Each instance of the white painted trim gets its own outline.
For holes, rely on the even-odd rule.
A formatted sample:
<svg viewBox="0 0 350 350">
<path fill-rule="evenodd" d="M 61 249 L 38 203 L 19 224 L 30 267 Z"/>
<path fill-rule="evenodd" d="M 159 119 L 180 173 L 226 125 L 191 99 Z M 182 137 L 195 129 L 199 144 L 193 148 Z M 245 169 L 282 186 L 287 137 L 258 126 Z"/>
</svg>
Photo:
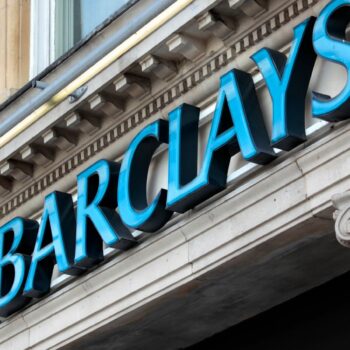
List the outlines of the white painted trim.
<svg viewBox="0 0 350 350">
<path fill-rule="evenodd" d="M 30 48 L 30 78 L 32 78 L 46 68 L 54 59 L 54 30 L 55 22 L 54 24 L 55 16 L 55 0 L 32 0 L 31 3 L 30 30 L 30 39 L 31 43 Z"/>
</svg>

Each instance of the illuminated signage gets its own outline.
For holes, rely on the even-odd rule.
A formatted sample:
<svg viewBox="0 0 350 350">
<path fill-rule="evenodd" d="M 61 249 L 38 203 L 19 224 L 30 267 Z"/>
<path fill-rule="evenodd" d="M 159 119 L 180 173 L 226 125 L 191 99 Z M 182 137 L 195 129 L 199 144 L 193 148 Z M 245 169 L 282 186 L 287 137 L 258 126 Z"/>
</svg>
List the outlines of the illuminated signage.
<svg viewBox="0 0 350 350">
<path fill-rule="evenodd" d="M 39 298 L 49 292 L 54 264 L 63 274 L 78 275 L 103 260 L 103 243 L 110 247 L 126 250 L 138 243 L 129 230 L 135 229 L 147 232 L 155 232 L 164 226 L 174 212 L 182 213 L 202 202 L 225 188 L 230 158 L 239 152 L 249 162 L 265 164 L 276 158 L 274 148 L 288 151 L 305 141 L 305 98 L 317 55 L 345 67 L 350 73 L 350 43 L 346 41 L 345 32 L 350 19 L 350 1 L 336 0 L 327 5 L 317 19 L 310 17 L 294 29 L 294 38 L 289 56 L 270 49 L 261 49 L 252 56 L 265 81 L 273 102 L 272 135 L 271 141 L 266 130 L 252 77 L 249 73 L 234 69 L 221 77 L 217 101 L 201 169 L 197 170 L 198 123 L 200 110 L 194 106 L 184 104 L 172 111 L 167 121 L 159 120 L 147 126 L 131 141 L 121 164 L 104 160 L 99 161 L 77 176 L 77 207 L 75 212 L 71 195 L 60 192 L 53 192 L 46 197 L 40 225 L 35 221 L 15 217 L 0 228 L 0 315 L 5 317 L 18 310 L 33 298 Z M 350 114 L 350 77 L 342 90 L 334 99 L 314 91 L 312 101 L 312 112 L 314 117 L 333 122 L 347 119 Z M 147 198 L 147 179 L 148 169 L 154 152 L 162 144 L 168 144 L 168 189 L 161 189 L 150 204 Z"/>
</svg>

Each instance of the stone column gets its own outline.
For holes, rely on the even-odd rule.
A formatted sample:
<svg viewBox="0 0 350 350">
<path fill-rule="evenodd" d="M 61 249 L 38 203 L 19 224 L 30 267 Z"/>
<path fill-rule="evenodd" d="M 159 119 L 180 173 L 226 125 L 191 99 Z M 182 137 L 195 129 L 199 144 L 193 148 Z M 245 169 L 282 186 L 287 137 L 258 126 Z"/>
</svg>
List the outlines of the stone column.
<svg viewBox="0 0 350 350">
<path fill-rule="evenodd" d="M 12 94 L 28 80 L 29 64 L 29 48 L 30 26 L 30 0 L 0 0 L 0 103 Z"/>
</svg>

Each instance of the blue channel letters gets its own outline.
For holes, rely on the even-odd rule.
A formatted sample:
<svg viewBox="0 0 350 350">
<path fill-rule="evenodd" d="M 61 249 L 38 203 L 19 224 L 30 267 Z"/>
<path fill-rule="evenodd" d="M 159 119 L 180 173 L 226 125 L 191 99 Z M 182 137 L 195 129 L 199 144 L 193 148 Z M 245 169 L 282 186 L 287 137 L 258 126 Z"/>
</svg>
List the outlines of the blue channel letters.
<svg viewBox="0 0 350 350">
<path fill-rule="evenodd" d="M 198 167 L 198 129 L 200 109 L 186 103 L 169 112 L 169 121 L 159 120 L 143 128 L 130 144 L 121 164 L 101 159 L 77 176 L 77 207 L 75 212 L 71 195 L 60 192 L 53 192 L 46 197 L 40 226 L 36 221 L 16 217 L 0 227 L 0 316 L 6 317 L 19 310 L 33 299 L 49 293 L 54 265 L 64 274 L 78 275 L 103 260 L 103 244 L 121 250 L 129 249 L 138 243 L 129 229 L 155 232 L 164 226 L 174 212 L 184 213 L 225 188 L 230 158 L 240 152 L 246 161 L 264 165 L 276 159 L 274 147 L 284 150 L 290 150 L 305 140 L 305 99 L 317 53 L 322 58 L 342 65 L 350 73 L 350 46 L 345 36 L 345 30 L 350 20 L 350 1 L 333 0 L 324 8 L 317 20 L 311 17 L 295 27 L 293 43 L 288 58 L 280 52 L 265 48 L 260 50 L 252 56 L 266 83 L 273 103 L 272 130 L 271 140 L 265 127 L 265 123 L 251 75 L 235 68 L 221 77 L 217 101 L 202 164 Z M 314 116 L 332 122 L 348 119 L 350 107 L 350 80 L 348 77 L 342 92 L 333 98 L 317 92 L 313 92 L 312 111 Z M 150 164 L 157 148 L 162 145 L 168 145 L 168 190 L 161 188 L 153 200 L 147 200 L 147 180 Z"/>
<path fill-rule="evenodd" d="M 32 299 L 23 295 L 23 291 L 31 261 L 31 257 L 37 234 L 38 225 L 36 221 L 28 220 L 18 217 L 8 222 L 0 228 L 0 316 L 6 317 L 26 305 Z"/>
<path fill-rule="evenodd" d="M 312 45 L 312 29 L 316 18 L 311 17 L 294 28 L 294 38 L 288 59 L 283 53 L 268 48 L 264 48 L 255 53 L 252 58 L 260 69 L 266 83 L 273 102 L 272 135 L 272 145 L 277 148 L 288 151 L 306 140 L 305 129 L 305 98 L 316 58 Z"/>
<path fill-rule="evenodd" d="M 82 271 L 74 267 L 75 235 L 76 224 L 73 203 L 71 195 L 61 192 L 56 191 L 46 196 L 44 206 L 43 212 L 32 257 L 32 261 L 30 267 L 24 291 L 24 295 L 37 298 L 49 292 L 54 265 L 56 262 L 60 272 L 72 275 L 77 275 Z"/>
<path fill-rule="evenodd" d="M 147 126 L 134 138 L 125 154 L 121 167 L 118 186 L 118 195 L 119 211 L 122 221 L 129 227 L 147 232 L 153 232 L 158 230 L 170 219 L 172 212 L 166 209 L 166 205 L 167 191 L 162 188 L 150 205 L 147 200 L 147 178 L 149 165 L 156 149 L 163 143 L 168 143 L 168 122 L 163 120 L 159 120 Z"/>
<path fill-rule="evenodd" d="M 117 206 L 117 187 L 120 165 L 114 162 L 110 162 L 106 160 L 100 160 L 83 172 L 78 175 L 77 180 L 78 193 L 77 206 L 77 223 L 75 261 L 76 265 L 82 267 L 87 268 L 92 266 L 103 259 L 103 242 L 105 242 L 108 246 L 124 250 L 135 244 L 135 240 L 128 229 L 123 224 L 119 216 L 116 211 Z"/>
<path fill-rule="evenodd" d="M 251 75 L 242 71 L 235 69 L 221 77 L 220 88 L 206 148 L 202 168 L 197 177 L 197 155 L 199 110 L 193 106 L 185 105 L 179 107 L 169 114 L 170 131 L 169 146 L 168 196 L 167 203 L 168 209 L 182 213 L 225 188 L 230 157 L 240 151 L 245 159 L 260 164 L 266 164 L 275 158 L 274 152 L 270 145 L 267 133 Z"/>
<path fill-rule="evenodd" d="M 314 117 L 320 118 L 330 122 L 340 121 L 349 118 L 350 98 L 350 44 L 346 37 L 346 28 L 350 21 L 350 0 L 334 0 L 329 3 L 321 12 L 315 24 L 313 35 L 313 43 L 316 53 L 321 57 L 325 59 L 341 65 L 347 70 L 347 81 L 342 91 L 336 96 L 332 98 L 324 93 L 313 92 L 312 107 L 312 112 Z"/>
</svg>

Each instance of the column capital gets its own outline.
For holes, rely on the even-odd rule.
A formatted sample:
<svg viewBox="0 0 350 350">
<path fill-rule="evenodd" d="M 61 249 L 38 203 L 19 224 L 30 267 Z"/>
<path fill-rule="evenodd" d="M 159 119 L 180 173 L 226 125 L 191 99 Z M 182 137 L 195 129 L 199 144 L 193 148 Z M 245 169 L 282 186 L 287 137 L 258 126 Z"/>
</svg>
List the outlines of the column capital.
<svg viewBox="0 0 350 350">
<path fill-rule="evenodd" d="M 335 231 L 336 237 L 339 243 L 345 247 L 350 248 L 350 190 L 342 193 L 336 194 L 332 196 L 332 202 L 335 209 L 336 209 L 333 214 L 333 217 L 335 221 Z"/>
</svg>

